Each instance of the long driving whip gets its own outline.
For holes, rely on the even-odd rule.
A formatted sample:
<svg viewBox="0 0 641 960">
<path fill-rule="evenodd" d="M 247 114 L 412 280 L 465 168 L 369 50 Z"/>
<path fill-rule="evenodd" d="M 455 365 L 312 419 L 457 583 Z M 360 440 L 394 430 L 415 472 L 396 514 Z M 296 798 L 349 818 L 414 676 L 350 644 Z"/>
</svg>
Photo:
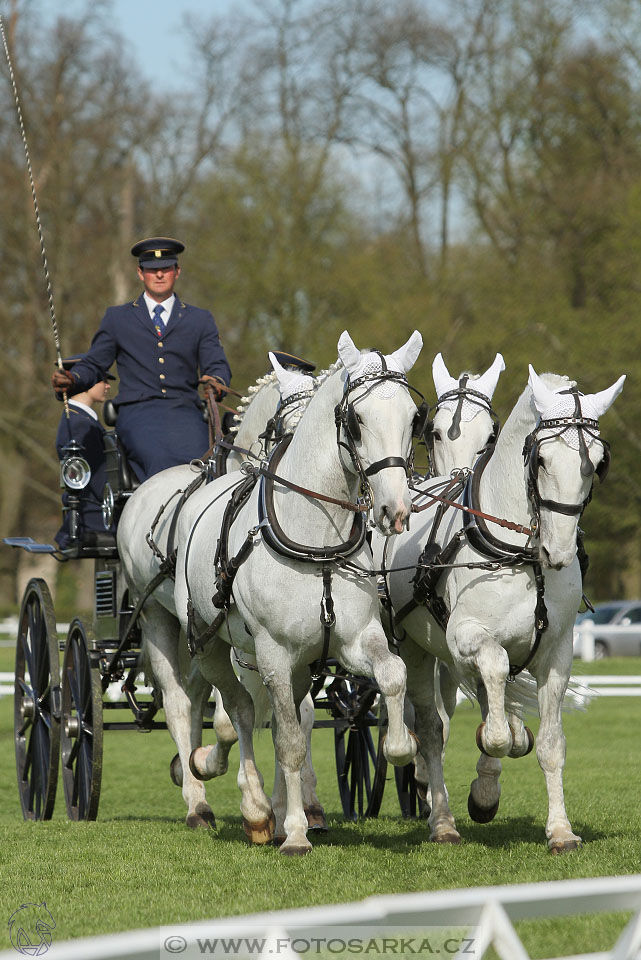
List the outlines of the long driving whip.
<svg viewBox="0 0 641 960">
<path fill-rule="evenodd" d="M 2 16 L 0 14 L 0 30 L 11 81 L 18 120 L 23 144 L 39 239 L 52 326 L 57 359 L 58 368 L 63 369 L 59 334 L 56 319 L 52 288 L 48 268 L 43 234 L 32 169 L 20 102 Z M 65 413 L 69 420 L 69 410 L 66 391 L 63 391 L 63 398 Z"/>
</svg>

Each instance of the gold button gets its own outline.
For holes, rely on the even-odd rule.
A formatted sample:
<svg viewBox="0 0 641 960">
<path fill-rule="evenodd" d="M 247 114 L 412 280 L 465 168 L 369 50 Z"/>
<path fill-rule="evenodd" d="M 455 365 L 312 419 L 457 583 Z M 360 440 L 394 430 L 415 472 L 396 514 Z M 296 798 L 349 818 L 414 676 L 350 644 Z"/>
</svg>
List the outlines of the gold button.
<svg viewBox="0 0 641 960">
<path fill-rule="evenodd" d="M 163 346 L 163 342 L 161 341 L 159 341 L 157 345 L 158 345 L 158 347 L 162 348 Z"/>
<path fill-rule="evenodd" d="M 164 395 L 166 393 L 166 389 L 164 388 L 162 388 L 161 391 Z"/>
<path fill-rule="evenodd" d="M 159 363 L 161 363 L 161 364 L 165 362 L 164 359 L 165 358 L 159 357 Z"/>
<path fill-rule="evenodd" d="M 164 379 L 166 378 L 164 374 L 160 374 L 159 377 L 160 379 Z"/>
</svg>

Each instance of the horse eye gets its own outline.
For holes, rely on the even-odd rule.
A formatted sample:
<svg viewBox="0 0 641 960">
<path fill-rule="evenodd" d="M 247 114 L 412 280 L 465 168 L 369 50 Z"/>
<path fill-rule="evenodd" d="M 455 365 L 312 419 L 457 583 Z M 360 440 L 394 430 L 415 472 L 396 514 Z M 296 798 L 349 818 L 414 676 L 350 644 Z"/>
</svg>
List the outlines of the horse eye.
<svg viewBox="0 0 641 960">
<path fill-rule="evenodd" d="M 537 466 L 539 469 L 541 468 L 545 470 L 545 464 L 541 456 L 537 456 Z"/>
<path fill-rule="evenodd" d="M 440 442 L 442 438 L 441 436 L 441 432 L 438 430 L 434 430 L 433 433 L 433 437 L 434 441 L 436 441 Z"/>
</svg>

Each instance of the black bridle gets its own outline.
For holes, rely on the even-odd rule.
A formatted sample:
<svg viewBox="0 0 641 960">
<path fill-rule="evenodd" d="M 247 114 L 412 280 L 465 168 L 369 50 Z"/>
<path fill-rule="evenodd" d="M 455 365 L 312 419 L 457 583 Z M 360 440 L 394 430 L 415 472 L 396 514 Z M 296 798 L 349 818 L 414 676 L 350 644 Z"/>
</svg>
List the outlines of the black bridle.
<svg viewBox="0 0 641 960">
<path fill-rule="evenodd" d="M 438 399 L 425 426 L 425 441 L 431 460 L 433 460 L 434 442 L 434 417 L 446 400 L 458 400 L 447 435 L 450 440 L 457 440 L 461 433 L 461 420 L 463 404 L 465 400 L 476 405 L 485 410 L 490 414 L 493 424 L 493 430 L 486 446 L 493 446 L 498 438 L 500 428 L 498 416 L 492 408 L 491 401 L 486 395 L 469 386 L 469 374 L 462 374 L 459 380 L 458 387 L 442 394 Z"/>
<path fill-rule="evenodd" d="M 574 416 L 540 419 L 533 431 L 526 437 L 523 450 L 524 461 L 527 469 L 528 496 L 534 508 L 537 525 L 540 519 L 540 509 L 544 508 L 554 512 L 569 516 L 581 516 L 592 497 L 593 482 L 585 499 L 580 504 L 570 504 L 542 498 L 539 490 L 538 479 L 541 445 L 560 436 L 568 430 L 574 428 L 578 432 L 581 461 L 581 475 L 586 478 L 598 476 L 600 482 L 604 481 L 608 471 L 610 462 L 610 444 L 599 435 L 599 420 L 583 416 L 579 390 L 575 387 L 561 393 L 572 395 L 575 403 Z M 595 470 L 589 456 L 587 443 L 585 437 L 585 433 L 602 444 L 604 453 L 601 461 Z M 554 430 L 552 434 L 542 438 L 538 436 L 540 430 Z"/>
<path fill-rule="evenodd" d="M 412 428 L 412 438 L 422 438 L 426 428 L 430 408 L 421 392 L 409 384 L 403 373 L 388 369 L 384 355 L 379 351 L 374 351 L 381 358 L 382 371 L 364 375 L 354 380 L 347 376 L 342 399 L 335 407 L 335 420 L 337 431 L 337 444 L 348 451 L 353 467 L 360 477 L 363 488 L 367 492 L 369 486 L 367 478 L 387 468 L 402 468 L 408 477 L 412 475 L 413 459 L 413 451 L 407 458 L 399 457 L 388 457 L 372 463 L 365 469 L 355 446 L 361 439 L 360 419 L 354 406 L 369 394 L 377 385 L 386 380 L 395 381 L 422 399 L 414 418 Z M 349 396 L 352 391 L 365 384 L 369 384 L 365 392 L 354 401 L 350 401 Z M 347 443 L 341 439 L 341 428 L 343 429 Z"/>
<path fill-rule="evenodd" d="M 300 391 L 291 395 L 284 400 L 280 399 L 274 416 L 267 422 L 265 430 L 260 434 L 258 438 L 264 441 L 264 450 L 267 454 L 273 446 L 286 435 L 285 424 L 285 415 L 294 404 L 305 403 L 313 396 L 315 389 L 312 389 Z"/>
</svg>

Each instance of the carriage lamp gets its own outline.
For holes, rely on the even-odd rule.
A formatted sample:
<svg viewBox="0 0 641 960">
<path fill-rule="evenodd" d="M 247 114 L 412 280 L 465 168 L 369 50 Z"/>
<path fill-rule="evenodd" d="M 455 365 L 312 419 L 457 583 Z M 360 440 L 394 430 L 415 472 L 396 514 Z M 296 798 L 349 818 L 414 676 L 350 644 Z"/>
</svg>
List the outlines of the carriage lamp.
<svg viewBox="0 0 641 960">
<path fill-rule="evenodd" d="M 63 447 L 61 465 L 61 484 L 71 491 L 84 490 L 91 480 L 91 469 L 87 461 L 82 455 L 84 451 L 81 445 L 72 440 Z"/>
</svg>

